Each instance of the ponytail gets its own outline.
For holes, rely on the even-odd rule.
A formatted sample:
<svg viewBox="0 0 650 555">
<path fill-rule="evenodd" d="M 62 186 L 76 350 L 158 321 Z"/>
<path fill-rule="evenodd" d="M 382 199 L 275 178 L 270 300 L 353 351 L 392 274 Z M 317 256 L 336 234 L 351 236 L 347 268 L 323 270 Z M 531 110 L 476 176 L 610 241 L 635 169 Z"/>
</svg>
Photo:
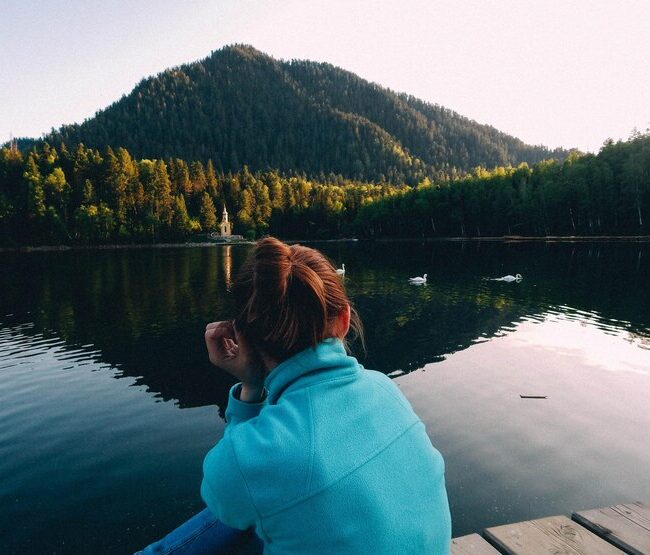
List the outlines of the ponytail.
<svg viewBox="0 0 650 555">
<path fill-rule="evenodd" d="M 327 337 L 332 325 L 341 312 L 350 304 L 341 281 L 333 266 L 325 256 L 317 250 L 299 245 L 288 245 L 271 236 L 257 242 L 253 250 L 238 273 L 232 288 L 235 301 L 235 321 L 237 327 L 253 345 L 272 358 L 281 361 L 310 346 L 314 346 Z M 351 307 L 351 327 L 358 335 L 362 335 L 361 323 L 356 312 Z"/>
</svg>

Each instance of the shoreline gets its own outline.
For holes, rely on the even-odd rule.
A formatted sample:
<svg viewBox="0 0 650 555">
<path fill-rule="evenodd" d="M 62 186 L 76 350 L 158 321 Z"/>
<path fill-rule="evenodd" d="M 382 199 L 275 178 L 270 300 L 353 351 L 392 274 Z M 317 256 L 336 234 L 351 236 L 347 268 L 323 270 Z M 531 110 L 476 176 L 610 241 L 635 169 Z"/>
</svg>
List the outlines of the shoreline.
<svg viewBox="0 0 650 555">
<path fill-rule="evenodd" d="M 253 244 L 253 241 L 238 241 L 236 242 L 207 242 L 185 243 L 151 243 L 129 244 L 88 245 L 55 245 L 33 246 L 7 247 L 0 247 L 0 253 L 7 252 L 46 252 L 69 251 L 115 250 L 161 249 L 172 248 L 187 248 L 198 247 L 203 248 L 217 246 L 238 246 L 242 245 Z"/>
<path fill-rule="evenodd" d="M 441 237 L 359 239 L 353 238 L 331 239 L 288 239 L 283 241 L 290 244 L 299 243 L 327 243 L 360 242 L 500 242 L 509 243 L 540 242 L 555 243 L 564 242 L 568 243 L 587 242 L 599 243 L 614 242 L 650 242 L 650 236 L 503 236 L 499 237 Z M 158 249 L 173 248 L 191 248 L 195 247 L 204 248 L 218 246 L 237 246 L 254 244 L 254 241 L 243 240 L 234 242 L 197 242 L 175 243 L 146 243 L 95 245 L 52 245 L 8 247 L 0 247 L 0 253 L 11 252 L 46 252 L 69 251 L 114 250 Z"/>
<path fill-rule="evenodd" d="M 444 237 L 398 238 L 383 238 L 373 239 L 377 242 L 503 242 L 507 243 L 526 242 L 569 242 L 567 243 L 579 242 L 650 242 L 650 236 L 499 236 L 495 237 Z"/>
</svg>

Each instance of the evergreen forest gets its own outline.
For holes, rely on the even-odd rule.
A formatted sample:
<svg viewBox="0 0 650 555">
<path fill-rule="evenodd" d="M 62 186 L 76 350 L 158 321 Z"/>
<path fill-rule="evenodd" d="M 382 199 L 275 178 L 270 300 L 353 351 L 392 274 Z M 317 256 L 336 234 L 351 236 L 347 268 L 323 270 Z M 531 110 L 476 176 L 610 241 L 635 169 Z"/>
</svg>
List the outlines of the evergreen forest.
<svg viewBox="0 0 650 555">
<path fill-rule="evenodd" d="M 331 181 L 333 175 L 356 181 L 416 184 L 427 178 L 434 180 L 461 175 L 478 166 L 491 167 L 535 163 L 548 158 L 564 159 L 569 151 L 529 145 L 490 126 L 480 124 L 441 106 L 427 103 L 369 82 L 352 73 L 328 64 L 297 60 L 279 61 L 249 46 L 236 45 L 219 49 L 205 59 L 173 68 L 143 80 L 129 93 L 81 124 L 67 125 L 46 135 L 45 140 L 52 146 L 83 144 L 91 148 L 124 147 L 136 158 L 197 160 L 205 164 L 211 159 L 216 172 L 238 173 L 246 164 L 251 171 L 297 172 L 322 182 Z"/>
<path fill-rule="evenodd" d="M 597 155 L 572 153 L 562 161 L 543 160 L 533 164 L 505 165 L 489 170 L 479 167 L 466 175 L 433 180 L 425 176 L 416 185 L 366 182 L 339 177 L 317 179 L 304 174 L 267 170 L 252 171 L 246 166 L 235 172 L 222 172 L 213 161 L 135 157 L 125 148 L 90 148 L 78 143 L 74 148 L 43 143 L 24 151 L 15 147 L 0 149 L 0 242 L 5 246 L 36 245 L 135 243 L 181 241 L 216 229 L 224 206 L 228 208 L 235 232 L 251 239 L 270 233 L 288 239 L 411 237 L 476 237 L 514 235 L 650 235 L 650 134 L 636 134 L 627 141 L 607 141 Z"/>
<path fill-rule="evenodd" d="M 298 60 L 277 60 L 244 44 L 221 48 L 202 60 L 172 68 L 141 81 L 131 92 L 80 124 L 66 125 L 38 140 L 20 139 L 0 149 L 0 244 L 6 246 L 176 242 L 198 239 L 217 229 L 224 206 L 229 210 L 235 233 L 250 239 L 270 234 L 289 239 L 409 237 L 456 237 L 578 235 L 650 235 L 647 212 L 650 208 L 650 135 L 636 133 L 626 142 L 607 141 L 597 155 L 529 145 L 490 126 L 480 124 L 443 107 L 386 89 L 329 64 Z"/>
</svg>

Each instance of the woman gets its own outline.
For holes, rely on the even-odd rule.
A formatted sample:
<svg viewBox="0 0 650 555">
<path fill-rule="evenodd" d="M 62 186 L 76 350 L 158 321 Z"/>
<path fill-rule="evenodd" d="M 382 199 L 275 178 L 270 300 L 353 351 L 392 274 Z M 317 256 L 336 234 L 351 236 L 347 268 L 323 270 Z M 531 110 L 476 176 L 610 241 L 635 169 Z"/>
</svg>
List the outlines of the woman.
<svg viewBox="0 0 650 555">
<path fill-rule="evenodd" d="M 259 240 L 239 272 L 233 285 L 235 320 L 208 324 L 205 335 L 210 361 L 240 380 L 230 391 L 224 436 L 205 458 L 201 495 L 208 508 L 163 540 L 147 548 L 143 553 L 226 553 L 246 543 L 248 551 L 281 554 L 424 554 L 449 554 L 451 530 L 442 457 L 432 445 L 422 423 L 396 385 L 382 373 L 366 370 L 346 352 L 345 338 L 351 328 L 359 334 L 362 326 L 331 263 L 319 251 L 299 245 L 289 246 L 272 237 Z"/>
</svg>

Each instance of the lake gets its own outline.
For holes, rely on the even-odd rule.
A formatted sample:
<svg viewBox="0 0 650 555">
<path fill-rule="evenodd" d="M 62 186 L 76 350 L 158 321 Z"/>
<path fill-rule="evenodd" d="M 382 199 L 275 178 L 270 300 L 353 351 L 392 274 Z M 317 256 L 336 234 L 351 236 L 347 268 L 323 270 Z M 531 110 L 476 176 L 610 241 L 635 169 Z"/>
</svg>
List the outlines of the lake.
<svg viewBox="0 0 650 555">
<path fill-rule="evenodd" d="M 424 422 L 431 439 L 444 456 L 455 537 L 492 525 L 650 498 L 650 243 L 603 244 L 466 242 L 317 243 L 336 264 L 346 263 L 346 287 L 366 326 L 367 355 L 354 346 L 363 364 L 393 376 Z M 232 307 L 227 287 L 245 257 L 248 245 L 196 248 L 0 253 L 0 553 L 131 553 L 158 538 L 203 507 L 199 494 L 203 456 L 222 435 L 224 405 L 232 380 L 208 364 L 203 341 L 205 322 L 228 318 Z M 524 275 L 520 284 L 485 280 L 515 272 Z M 406 278 L 428 273 L 427 285 L 410 286 Z M 547 399 L 522 399 L 519 395 L 543 395 Z"/>
</svg>

